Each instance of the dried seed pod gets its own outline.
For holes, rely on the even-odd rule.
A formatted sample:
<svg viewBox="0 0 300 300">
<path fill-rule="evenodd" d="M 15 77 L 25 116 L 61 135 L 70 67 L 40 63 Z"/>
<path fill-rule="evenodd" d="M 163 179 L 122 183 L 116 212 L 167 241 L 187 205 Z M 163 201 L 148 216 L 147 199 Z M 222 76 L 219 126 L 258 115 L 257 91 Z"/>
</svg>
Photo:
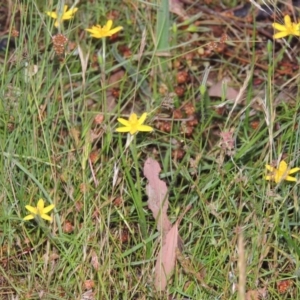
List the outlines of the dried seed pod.
<svg viewBox="0 0 300 300">
<path fill-rule="evenodd" d="M 218 43 L 213 41 L 211 41 L 208 45 L 208 49 L 210 50 L 214 50 L 218 48 Z"/>
<path fill-rule="evenodd" d="M 174 150 L 173 150 L 171 155 L 173 156 L 171 157 L 177 160 L 179 160 L 183 158 L 185 154 L 185 151 L 182 149 L 176 149 Z"/>
<path fill-rule="evenodd" d="M 78 212 L 82 211 L 83 207 L 83 203 L 80 201 L 76 201 L 75 204 L 75 210 Z"/>
<path fill-rule="evenodd" d="M 53 47 L 53 48 L 55 52 L 58 56 L 62 56 L 63 55 L 65 51 L 65 47 L 68 41 L 68 38 L 62 34 L 57 34 L 52 37 Z"/>
<path fill-rule="evenodd" d="M 173 112 L 173 118 L 176 119 L 182 119 L 183 118 L 183 114 L 181 110 L 179 109 L 175 109 Z"/>
<path fill-rule="evenodd" d="M 123 45 L 118 47 L 120 54 L 121 52 L 124 58 L 128 58 L 132 56 L 132 52 L 128 46 L 127 45 Z"/>
<path fill-rule="evenodd" d="M 99 151 L 97 150 L 95 150 L 91 152 L 89 156 L 91 163 L 93 164 L 98 160 L 99 156 Z"/>
<path fill-rule="evenodd" d="M 181 133 L 185 134 L 188 138 L 189 137 L 193 134 L 194 128 L 195 127 L 188 126 L 186 122 L 183 122 L 181 125 Z"/>
<path fill-rule="evenodd" d="M 104 120 L 104 115 L 100 113 L 101 114 L 97 114 L 94 118 L 93 123 L 96 125 L 102 124 Z"/>
<path fill-rule="evenodd" d="M 232 128 L 228 131 L 226 131 L 220 132 L 221 142 L 220 140 L 220 145 L 227 155 L 232 156 L 235 152 L 235 143 L 234 132 L 234 128 Z"/>
<path fill-rule="evenodd" d="M 183 84 L 188 82 L 190 78 L 189 79 L 189 74 L 185 71 L 182 71 L 178 72 L 176 77 L 177 79 L 177 83 L 179 84 Z"/>
<path fill-rule="evenodd" d="M 170 122 L 166 121 L 160 121 L 156 123 L 156 127 L 160 130 L 164 132 L 171 132 L 172 126 Z"/>
<path fill-rule="evenodd" d="M 195 115 L 191 120 L 187 121 L 187 126 L 194 127 L 197 125 L 198 125 L 198 121 Z"/>
<path fill-rule="evenodd" d="M 120 236 L 120 240 L 122 244 L 127 243 L 128 243 L 129 239 L 130 238 L 128 229 L 125 228 L 121 230 Z"/>
<path fill-rule="evenodd" d="M 226 33 L 223 33 L 220 39 L 220 43 L 223 44 L 228 40 L 228 37 Z"/>
<path fill-rule="evenodd" d="M 174 88 L 174 91 L 178 97 L 180 97 L 184 96 L 185 92 L 185 88 L 182 86 L 178 86 Z"/>
<path fill-rule="evenodd" d="M 112 88 L 111 93 L 112 96 L 117 99 L 120 97 L 120 89 L 118 88 Z"/>
<path fill-rule="evenodd" d="M 114 206 L 119 207 L 123 204 L 123 199 L 120 197 L 118 197 L 114 199 L 113 202 Z"/>
<path fill-rule="evenodd" d="M 284 280 L 277 282 L 277 289 L 280 294 L 284 294 L 290 289 L 293 284 L 293 282 L 292 281 L 288 279 L 289 280 Z"/>
<path fill-rule="evenodd" d="M 260 121 L 258 120 L 254 120 L 256 121 L 252 121 L 250 124 L 251 128 L 253 129 L 257 129 L 259 127 L 260 123 Z"/>
<path fill-rule="evenodd" d="M 175 93 L 168 93 L 164 95 L 166 96 L 162 99 L 161 107 L 166 109 L 169 110 L 173 110 L 174 108 L 174 99 L 176 95 Z"/>
<path fill-rule="evenodd" d="M 162 131 L 166 132 L 170 133 L 168 132 L 171 132 L 172 128 L 172 126 L 171 122 L 165 122 L 164 126 L 163 127 Z"/>
<path fill-rule="evenodd" d="M 11 32 L 11 36 L 14 37 L 19 37 L 19 31 L 17 31 L 14 27 Z"/>
<path fill-rule="evenodd" d="M 215 107 L 215 111 L 218 115 L 223 116 L 226 112 L 227 109 L 225 105 L 221 106 Z"/>
<path fill-rule="evenodd" d="M 181 66 L 181 62 L 178 60 L 174 60 L 173 64 L 173 68 L 175 69 L 179 69 Z"/>
<path fill-rule="evenodd" d="M 63 232 L 68 233 L 70 233 L 74 231 L 74 227 L 70 221 L 66 221 L 63 226 Z"/>
<path fill-rule="evenodd" d="M 185 104 L 183 108 L 183 109 L 188 116 L 190 116 L 194 114 L 195 112 L 195 106 L 190 102 L 186 104 Z"/>
</svg>

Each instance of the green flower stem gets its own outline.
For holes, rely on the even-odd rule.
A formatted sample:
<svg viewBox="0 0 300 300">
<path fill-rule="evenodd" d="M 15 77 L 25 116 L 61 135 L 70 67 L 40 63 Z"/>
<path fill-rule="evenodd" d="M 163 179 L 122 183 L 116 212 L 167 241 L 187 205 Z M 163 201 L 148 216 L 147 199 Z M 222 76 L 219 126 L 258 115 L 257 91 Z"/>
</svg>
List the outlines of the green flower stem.
<svg viewBox="0 0 300 300">
<path fill-rule="evenodd" d="M 133 161 L 133 164 L 135 168 L 135 175 L 134 173 L 135 178 L 133 179 L 133 175 L 131 171 L 133 169 L 128 164 L 128 158 L 126 154 L 121 156 L 123 167 L 125 172 L 125 176 L 131 191 L 133 200 L 138 216 L 141 233 L 144 240 L 148 238 L 146 218 L 143 208 L 142 198 L 141 183 L 140 185 L 141 180 L 139 172 L 139 166 L 137 149 L 136 140 L 136 135 L 133 139 L 129 146 Z M 146 255 L 148 258 L 151 257 L 151 252 L 150 245 L 146 244 Z"/>
<path fill-rule="evenodd" d="M 135 135 L 133 141 L 130 145 L 130 148 L 134 162 L 136 179 L 136 183 L 137 193 L 133 199 L 138 213 L 141 230 L 144 241 L 148 238 L 147 225 L 145 214 L 143 208 L 141 184 L 140 171 L 139 166 L 140 168 L 140 164 L 138 160 L 137 145 L 136 141 L 136 137 Z M 150 244 L 146 244 L 146 256 L 149 260 L 152 254 L 151 251 Z"/>
<path fill-rule="evenodd" d="M 106 37 L 102 38 L 102 57 L 99 57 L 99 61 L 101 73 L 101 77 L 103 94 L 103 111 L 106 112 L 107 112 L 106 94 L 105 90 L 106 86 L 106 73 L 105 75 L 106 67 Z"/>
</svg>

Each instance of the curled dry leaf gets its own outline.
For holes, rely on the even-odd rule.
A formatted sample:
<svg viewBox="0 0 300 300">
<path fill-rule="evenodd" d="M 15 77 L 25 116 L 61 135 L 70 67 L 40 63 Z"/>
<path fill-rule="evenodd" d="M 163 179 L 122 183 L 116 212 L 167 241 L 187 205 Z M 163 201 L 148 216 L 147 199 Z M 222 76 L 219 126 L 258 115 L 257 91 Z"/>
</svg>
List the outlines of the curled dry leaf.
<svg viewBox="0 0 300 300">
<path fill-rule="evenodd" d="M 92 280 L 88 279 L 90 280 L 85 280 L 84 282 L 84 286 L 85 290 L 90 290 L 94 288 L 95 287 L 95 283 L 94 280 Z"/>
<path fill-rule="evenodd" d="M 98 271 L 100 267 L 99 260 L 98 261 L 98 256 L 94 250 L 92 250 L 91 255 L 91 265 L 93 266 L 94 270 Z"/>
<path fill-rule="evenodd" d="M 97 299 L 95 297 L 95 291 L 94 293 L 92 289 L 90 290 L 89 290 L 85 292 L 81 295 L 80 300 L 93 300 Z"/>
<path fill-rule="evenodd" d="M 88 65 L 90 52 L 88 50 L 86 54 L 85 51 L 83 51 L 82 47 L 78 44 L 77 48 L 80 60 L 81 66 L 82 83 L 83 87 L 85 85 L 86 73 Z"/>
<path fill-rule="evenodd" d="M 161 170 L 160 166 L 157 161 L 153 160 L 152 158 L 148 158 L 144 165 L 144 176 L 148 179 L 148 183 L 146 187 L 146 193 L 148 196 L 148 206 L 152 213 L 157 223 L 157 227 L 158 231 L 162 232 L 164 238 L 171 228 L 171 223 L 168 218 L 167 213 L 168 205 L 167 192 L 167 188 L 166 183 L 159 178 L 159 174 Z"/>
<path fill-rule="evenodd" d="M 164 291 L 166 288 L 168 280 L 174 269 L 176 261 L 176 250 L 178 247 L 178 237 L 179 239 L 178 230 L 178 223 L 176 222 L 168 233 L 167 233 L 161 249 L 158 256 L 156 263 L 155 270 L 155 287 L 157 291 Z"/>
<path fill-rule="evenodd" d="M 146 187 L 146 192 L 148 196 L 148 206 L 152 213 L 157 223 L 157 229 L 161 232 L 162 242 L 162 246 L 158 255 L 155 268 L 155 275 L 154 284 L 157 291 L 163 291 L 166 289 L 168 280 L 174 269 L 176 261 L 176 250 L 181 240 L 178 233 L 178 221 L 172 226 L 167 215 L 168 204 L 166 183 L 159 178 L 159 174 L 161 170 L 160 166 L 157 161 L 150 158 L 148 158 L 145 163 L 144 168 L 144 175 L 149 181 Z"/>
</svg>

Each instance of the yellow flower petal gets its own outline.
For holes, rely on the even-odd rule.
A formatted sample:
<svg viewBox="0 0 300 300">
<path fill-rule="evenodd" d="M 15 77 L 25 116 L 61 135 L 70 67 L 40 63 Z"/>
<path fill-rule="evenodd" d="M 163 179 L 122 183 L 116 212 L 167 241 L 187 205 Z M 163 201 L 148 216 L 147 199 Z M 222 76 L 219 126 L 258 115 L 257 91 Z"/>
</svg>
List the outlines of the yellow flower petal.
<svg viewBox="0 0 300 300">
<path fill-rule="evenodd" d="M 288 167 L 287 163 L 283 160 L 281 162 L 280 160 L 279 167 L 278 169 L 282 172 L 286 172 Z"/>
<path fill-rule="evenodd" d="M 138 122 L 140 125 L 144 123 L 146 119 L 147 115 L 147 113 L 143 113 L 139 120 L 138 121 Z"/>
<path fill-rule="evenodd" d="M 281 182 L 283 178 L 282 174 L 281 174 L 278 172 L 277 172 L 274 177 L 275 184 L 276 183 L 277 183 Z"/>
<path fill-rule="evenodd" d="M 74 15 L 77 11 L 79 9 L 75 7 L 70 9 L 71 10 L 67 10 L 68 8 L 68 6 L 66 5 L 64 5 L 63 12 L 56 12 L 58 11 L 52 12 L 46 12 L 46 14 L 52 18 L 56 19 L 55 23 L 54 24 L 55 27 L 59 27 L 60 23 L 65 20 L 68 20 L 74 17 Z"/>
<path fill-rule="evenodd" d="M 279 39 L 285 37 L 289 35 L 287 32 L 279 32 L 273 35 L 274 40 L 275 39 Z"/>
<path fill-rule="evenodd" d="M 274 29 L 281 31 L 285 31 L 286 30 L 286 26 L 278 23 L 273 23 L 272 26 Z"/>
<path fill-rule="evenodd" d="M 52 210 L 53 210 L 55 206 L 52 204 L 48 206 L 43 209 L 43 213 L 46 214 Z"/>
<path fill-rule="evenodd" d="M 105 26 L 105 29 L 108 31 L 110 31 L 112 27 L 113 23 L 113 21 L 112 20 L 108 20 Z"/>
<path fill-rule="evenodd" d="M 121 124 L 126 126 L 130 126 L 130 122 L 129 121 L 122 118 L 119 118 L 117 119 L 120 124 L 121 122 Z"/>
<path fill-rule="evenodd" d="M 285 179 L 285 180 L 290 181 L 296 182 L 298 180 L 296 178 L 291 176 L 287 176 Z"/>
<path fill-rule="evenodd" d="M 116 128 L 115 131 L 118 132 L 129 132 L 130 131 L 130 127 L 118 127 L 120 128 Z"/>
<path fill-rule="evenodd" d="M 26 220 L 24 221 L 34 219 L 34 215 L 29 215 L 23 218 L 23 220 Z"/>
<path fill-rule="evenodd" d="M 123 29 L 123 27 L 121 26 L 117 26 L 119 27 L 115 27 L 115 28 L 110 30 L 109 32 L 109 36 L 111 36 L 116 33 Z"/>
<path fill-rule="evenodd" d="M 84 29 L 87 31 L 92 33 L 95 32 L 96 28 L 97 30 L 96 26 L 92 26 L 91 28 Z"/>
<path fill-rule="evenodd" d="M 42 214 L 41 217 L 42 218 L 49 221 L 52 221 L 52 217 L 49 216 L 45 214 Z"/>
<path fill-rule="evenodd" d="M 292 25 L 291 19 L 289 15 L 286 15 L 284 18 L 285 27 L 291 27 Z"/>
<path fill-rule="evenodd" d="M 64 5 L 63 12 L 64 15 L 67 11 L 68 7 L 67 5 L 66 5 Z"/>
<path fill-rule="evenodd" d="M 270 165 L 267 165 L 265 166 L 268 171 L 273 172 L 275 168 L 274 167 Z"/>
<path fill-rule="evenodd" d="M 52 18 L 57 19 L 57 13 L 55 12 L 46 12 L 46 14 Z"/>
<path fill-rule="evenodd" d="M 31 205 L 26 205 L 25 208 L 30 212 L 33 214 L 37 214 L 38 212 L 37 208 L 35 207 L 29 206 Z"/>
<path fill-rule="evenodd" d="M 151 132 L 153 131 L 153 128 L 151 126 L 145 125 L 141 125 L 138 127 L 138 131 Z"/>
<path fill-rule="evenodd" d="M 129 132 L 132 136 L 133 135 L 139 131 L 135 128 L 131 128 Z"/>
<path fill-rule="evenodd" d="M 137 123 L 138 122 L 138 118 L 136 114 L 134 113 L 132 113 L 129 117 L 129 123 L 134 124 L 132 123 Z"/>
<path fill-rule="evenodd" d="M 299 171 L 300 171 L 300 168 L 298 167 L 294 168 L 291 168 L 293 169 L 289 170 L 288 174 L 293 174 Z"/>
<path fill-rule="evenodd" d="M 74 7 L 76 8 L 71 9 L 63 14 L 63 19 L 66 20 L 73 18 L 75 13 L 77 12 L 78 8 Z"/>
<path fill-rule="evenodd" d="M 44 207 L 44 200 L 43 199 L 39 199 L 37 205 L 37 209 L 39 212 L 43 211 Z"/>
</svg>

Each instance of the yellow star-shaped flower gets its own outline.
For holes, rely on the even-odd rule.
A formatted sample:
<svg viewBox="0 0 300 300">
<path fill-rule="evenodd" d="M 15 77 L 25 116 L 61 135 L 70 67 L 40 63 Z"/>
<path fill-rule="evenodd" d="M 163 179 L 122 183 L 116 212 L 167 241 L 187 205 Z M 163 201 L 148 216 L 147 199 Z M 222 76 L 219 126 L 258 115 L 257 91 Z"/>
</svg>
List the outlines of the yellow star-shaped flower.
<svg viewBox="0 0 300 300">
<path fill-rule="evenodd" d="M 52 204 L 46 207 L 44 207 L 45 204 L 43 199 L 39 199 L 37 205 L 37 207 L 29 206 L 31 205 L 26 205 L 25 207 L 31 214 L 23 218 L 23 220 L 29 220 L 33 219 L 37 216 L 41 217 L 41 218 L 49 221 L 53 221 L 51 217 L 47 215 L 55 206 Z"/>
<path fill-rule="evenodd" d="M 115 130 L 118 132 L 128 132 L 132 135 L 139 131 L 149 132 L 153 131 L 153 128 L 151 126 L 143 125 L 147 116 L 147 113 L 143 113 L 141 117 L 138 119 L 137 115 L 134 113 L 132 113 L 129 117 L 128 121 L 122 118 L 118 118 L 118 122 L 119 122 L 126 127 L 120 127 Z"/>
<path fill-rule="evenodd" d="M 290 175 L 295 173 L 299 171 L 300 169 L 299 167 L 293 168 L 289 170 L 286 162 L 282 160 L 279 164 L 279 165 L 278 169 L 270 165 L 266 165 L 266 169 L 272 173 L 266 176 L 265 177 L 266 180 L 272 180 L 276 182 L 274 183 L 278 183 L 284 180 L 288 181 L 292 181 L 296 182 L 298 180 L 294 177 L 288 175 Z"/>
<path fill-rule="evenodd" d="M 91 33 L 91 37 L 100 38 L 109 37 L 123 29 L 123 27 L 122 26 L 114 27 L 116 28 L 112 29 L 111 30 L 113 22 L 112 20 L 108 20 L 106 24 L 102 27 L 99 25 L 92 26 L 92 28 L 84 29 L 87 31 Z"/>
<path fill-rule="evenodd" d="M 275 33 L 273 37 L 274 39 L 278 39 L 291 35 L 300 36 L 300 23 L 295 23 L 291 22 L 291 19 L 289 15 L 286 15 L 284 18 L 284 25 L 278 23 L 274 23 L 272 24 L 273 28 L 278 30 L 279 32 Z"/>
<path fill-rule="evenodd" d="M 64 5 L 64 9 L 62 15 L 59 15 L 56 11 L 54 12 L 46 12 L 46 14 L 52 18 L 56 19 L 55 23 L 54 24 L 55 27 L 59 27 L 64 20 L 68 20 L 74 17 L 74 14 L 77 12 L 78 8 L 73 8 L 69 10 L 67 5 Z"/>
</svg>

